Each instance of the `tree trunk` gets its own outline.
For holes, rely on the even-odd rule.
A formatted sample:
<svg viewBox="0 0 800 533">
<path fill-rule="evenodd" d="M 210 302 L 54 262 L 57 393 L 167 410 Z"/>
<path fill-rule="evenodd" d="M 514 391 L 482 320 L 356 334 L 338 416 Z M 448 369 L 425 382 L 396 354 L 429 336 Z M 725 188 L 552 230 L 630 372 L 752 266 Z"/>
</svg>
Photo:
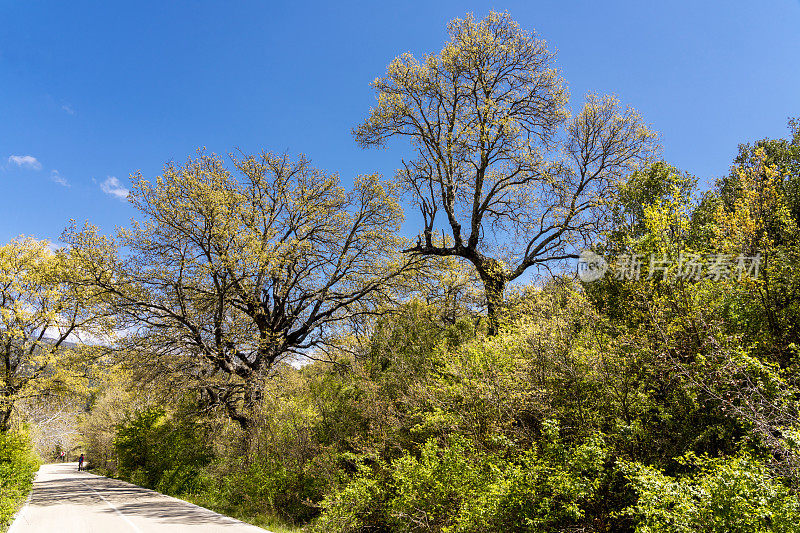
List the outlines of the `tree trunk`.
<svg viewBox="0 0 800 533">
<path fill-rule="evenodd" d="M 245 379 L 244 388 L 241 394 L 241 405 L 239 399 L 235 396 L 228 399 L 226 406 L 230 418 L 237 422 L 245 433 L 249 434 L 256 428 L 259 418 L 259 413 L 263 399 L 263 386 L 261 382 L 263 377 L 254 371 Z"/>
<path fill-rule="evenodd" d="M 493 262 L 486 262 L 489 263 L 477 268 L 484 286 L 485 294 L 487 304 L 488 336 L 494 336 L 499 332 L 500 322 L 500 315 L 504 301 L 504 292 L 507 281 L 506 277 L 498 265 Z"/>
<path fill-rule="evenodd" d="M 12 406 L 8 406 L 0 409 L 0 433 L 5 433 L 10 429 L 11 425 L 11 417 L 13 410 Z"/>
<path fill-rule="evenodd" d="M 253 425 L 253 418 L 236 406 L 230 403 L 226 405 L 226 411 L 229 417 L 234 421 L 239 424 L 240 428 L 246 433 L 249 432 Z"/>
</svg>

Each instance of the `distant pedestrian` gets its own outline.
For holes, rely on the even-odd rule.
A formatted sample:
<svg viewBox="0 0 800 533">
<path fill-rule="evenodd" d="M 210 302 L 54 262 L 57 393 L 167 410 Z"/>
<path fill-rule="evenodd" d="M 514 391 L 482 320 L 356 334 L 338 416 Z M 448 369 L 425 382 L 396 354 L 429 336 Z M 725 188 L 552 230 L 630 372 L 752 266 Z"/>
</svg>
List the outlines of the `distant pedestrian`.
<svg viewBox="0 0 800 533">
<path fill-rule="evenodd" d="M 78 463 L 78 469 L 79 471 L 83 470 L 84 458 L 84 454 L 82 453 L 79 458 Z"/>
</svg>

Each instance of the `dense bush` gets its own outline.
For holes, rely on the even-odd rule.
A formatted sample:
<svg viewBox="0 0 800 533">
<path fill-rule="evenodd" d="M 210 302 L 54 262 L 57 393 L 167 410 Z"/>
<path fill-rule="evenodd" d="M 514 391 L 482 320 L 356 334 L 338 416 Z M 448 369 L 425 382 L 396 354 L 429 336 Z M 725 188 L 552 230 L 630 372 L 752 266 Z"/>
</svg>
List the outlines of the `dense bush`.
<svg viewBox="0 0 800 533">
<path fill-rule="evenodd" d="M 10 432 L 0 432 L 0 529 L 7 524 L 31 489 L 34 476 L 39 466 L 38 460 L 33 453 L 31 443 L 27 434 L 23 432 L 8 431 Z"/>
<path fill-rule="evenodd" d="M 451 436 L 444 445 L 432 439 L 423 444 L 418 454 L 409 453 L 387 465 L 365 472 L 323 503 L 326 510 L 314 526 L 314 531 L 369 531 L 428 532 L 559 531 L 562 527 L 581 523 L 586 517 L 585 507 L 592 505 L 604 480 L 607 451 L 601 435 L 594 435 L 581 444 L 571 448 L 564 445 L 555 423 L 548 423 L 542 449 L 525 451 L 497 450 L 493 453 L 479 448 L 463 437 Z"/>
<path fill-rule="evenodd" d="M 203 429 L 189 421 L 170 418 L 162 408 L 150 407 L 136 413 L 127 421 L 119 425 L 114 443 L 119 474 L 134 483 L 170 494 L 179 494 L 196 492 L 203 489 L 202 467 L 208 464 L 211 459 L 210 449 Z"/>
<path fill-rule="evenodd" d="M 293 522 L 306 522 L 317 513 L 317 509 L 310 503 L 321 499 L 325 487 L 323 480 L 307 472 L 290 470 L 278 461 L 256 461 L 234 470 L 223 477 L 220 495 L 230 504 L 240 507 L 244 512 L 254 515 L 266 512 Z"/>
<path fill-rule="evenodd" d="M 793 492 L 779 480 L 774 478 L 762 462 L 746 453 L 733 457 L 718 459 L 700 458 L 690 455 L 680 460 L 684 465 L 692 467 L 692 473 L 675 478 L 665 475 L 656 469 L 638 464 L 628 464 L 624 466 L 639 497 L 637 503 L 626 511 L 637 519 L 636 533 L 652 533 L 664 531 L 681 532 L 701 531 L 710 533 L 795 532 L 800 524 L 800 503 Z"/>
</svg>

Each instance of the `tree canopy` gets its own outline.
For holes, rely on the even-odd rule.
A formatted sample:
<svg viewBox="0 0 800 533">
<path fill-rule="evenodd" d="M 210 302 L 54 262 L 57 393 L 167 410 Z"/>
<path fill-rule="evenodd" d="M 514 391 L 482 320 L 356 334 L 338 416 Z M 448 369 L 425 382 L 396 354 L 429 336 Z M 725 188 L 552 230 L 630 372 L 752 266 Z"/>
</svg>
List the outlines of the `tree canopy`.
<svg viewBox="0 0 800 533">
<path fill-rule="evenodd" d="M 396 252 L 404 243 L 396 234 L 403 216 L 394 185 L 374 175 L 359 176 L 350 192 L 341 187 L 338 176 L 315 169 L 302 155 L 296 160 L 266 152 L 256 155 L 231 156 L 232 170 L 217 155 L 202 153 L 182 165 L 168 164 L 154 183 L 137 177 L 130 200 L 144 218 L 117 236 L 127 255 L 118 255 L 113 242 L 100 238 L 92 228 L 69 232 L 65 238 L 79 248 L 105 250 L 104 260 L 95 262 L 94 283 L 111 295 L 133 343 L 131 348 L 157 360 L 147 366 L 163 370 L 203 390 L 212 404 L 224 406 L 232 417 L 244 425 L 249 423 L 248 409 L 259 402 L 261 382 L 275 366 L 293 356 L 312 357 L 345 320 L 379 311 L 381 304 L 391 300 L 391 286 L 415 264 Z"/>
<path fill-rule="evenodd" d="M 15 403 L 22 399 L 34 397 L 58 390 L 67 390 L 77 384 L 72 374 L 85 375 L 74 344 L 79 341 L 97 343 L 109 334 L 114 324 L 107 303 L 95 289 L 79 282 L 79 260 L 72 250 L 64 249 L 51 252 L 47 242 L 22 237 L 0 247 L 0 432 L 8 429 Z"/>
<path fill-rule="evenodd" d="M 458 256 L 472 263 L 484 283 L 492 329 L 496 331 L 496 317 L 506 284 L 522 275 L 531 267 L 547 268 L 555 262 L 577 256 L 578 247 L 592 242 L 607 221 L 607 207 L 616 183 L 654 153 L 656 135 L 642 121 L 636 110 L 621 107 L 615 97 L 589 94 L 581 110 L 572 117 L 567 109 L 568 93 L 554 63 L 555 55 L 537 35 L 520 29 L 507 13 L 491 13 L 481 21 L 469 16 L 448 23 L 450 39 L 439 53 L 419 60 L 406 53 L 391 62 L 385 75 L 372 82 L 379 100 L 364 122 L 353 131 L 362 147 L 381 145 L 394 136 L 409 138 L 415 158 L 404 162 L 397 176 L 422 213 L 423 227 L 417 244 L 406 251 L 426 256 Z M 447 228 L 448 235 L 437 238 L 438 223 Z"/>
</svg>

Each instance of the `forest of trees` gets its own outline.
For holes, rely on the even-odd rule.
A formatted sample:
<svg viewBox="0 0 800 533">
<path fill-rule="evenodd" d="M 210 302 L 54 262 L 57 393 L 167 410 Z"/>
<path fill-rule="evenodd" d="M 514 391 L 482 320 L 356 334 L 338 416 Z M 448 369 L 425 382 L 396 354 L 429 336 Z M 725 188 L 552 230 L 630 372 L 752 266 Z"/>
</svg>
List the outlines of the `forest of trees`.
<svg viewBox="0 0 800 533">
<path fill-rule="evenodd" d="M 658 137 L 635 111 L 609 96 L 590 94 L 579 104 L 571 104 L 551 47 L 504 14 L 492 13 L 483 19 L 455 19 L 448 27 L 450 39 L 439 53 L 419 58 L 403 54 L 373 84 L 378 100 L 352 132 L 363 148 L 394 142 L 411 149 L 394 177 L 357 176 L 350 188 L 303 156 L 270 153 L 217 155 L 202 151 L 151 180 L 135 174 L 129 200 L 139 213 L 135 223 L 107 236 L 89 222 L 65 228 L 62 249 L 22 236 L 0 247 L 0 520 L 6 521 L 28 489 L 37 461 L 84 452 L 93 470 L 180 497 L 280 532 L 704 531 L 711 532 L 798 531 L 800 508 L 800 120 L 791 119 L 787 137 L 742 144 L 727 176 L 708 184 L 660 159 Z M 403 201 L 413 214 L 405 224 L 414 238 L 402 237 Z M 588 256 L 594 259 L 592 276 L 578 275 Z"/>
</svg>

